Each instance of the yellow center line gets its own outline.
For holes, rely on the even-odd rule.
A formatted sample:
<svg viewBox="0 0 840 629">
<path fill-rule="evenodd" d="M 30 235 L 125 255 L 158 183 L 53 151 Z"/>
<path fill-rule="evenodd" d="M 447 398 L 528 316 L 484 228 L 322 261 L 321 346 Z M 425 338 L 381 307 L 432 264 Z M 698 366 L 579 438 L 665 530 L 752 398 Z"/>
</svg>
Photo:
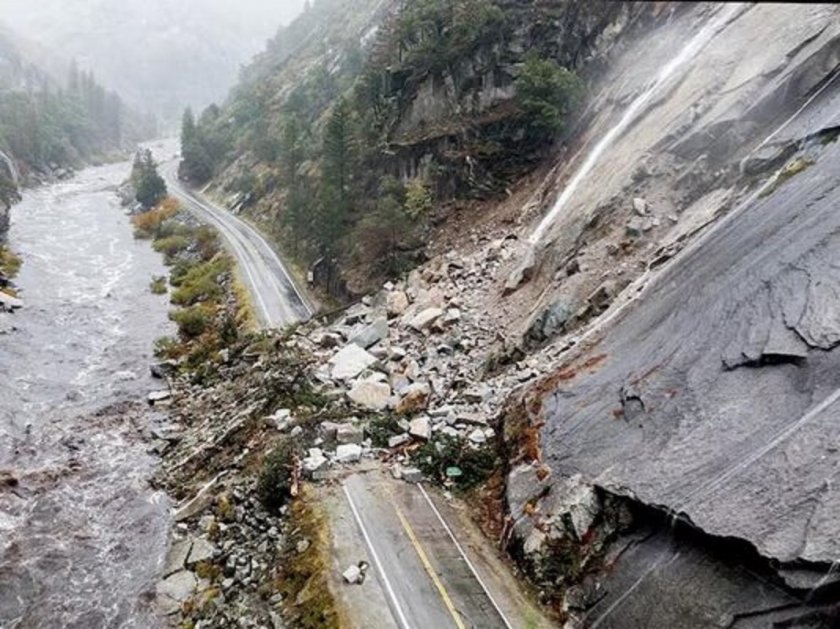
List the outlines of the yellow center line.
<svg viewBox="0 0 840 629">
<path fill-rule="evenodd" d="M 408 536 L 411 543 L 418 555 L 426 571 L 433 582 L 458 629 L 466 629 L 446 589 L 434 569 L 407 519 L 396 503 L 394 503 L 394 508 L 402 526 Z"/>
</svg>

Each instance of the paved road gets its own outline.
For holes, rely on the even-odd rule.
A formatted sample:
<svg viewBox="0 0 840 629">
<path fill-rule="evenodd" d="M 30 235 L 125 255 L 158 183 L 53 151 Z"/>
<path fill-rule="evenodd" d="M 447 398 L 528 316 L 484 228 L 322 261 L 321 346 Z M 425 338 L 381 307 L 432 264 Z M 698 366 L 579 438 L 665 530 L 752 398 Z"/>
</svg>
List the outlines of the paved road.
<svg viewBox="0 0 840 629">
<path fill-rule="evenodd" d="M 459 543 L 434 500 L 420 485 L 392 482 L 378 473 L 351 476 L 344 481 L 343 492 L 364 543 L 371 569 L 383 590 L 396 625 L 402 629 L 455 628 L 508 629 L 512 627 L 487 587 L 488 579 L 493 575 L 480 574 Z"/>
<path fill-rule="evenodd" d="M 254 307 L 262 325 L 267 328 L 281 328 L 310 318 L 312 310 L 275 252 L 258 231 L 247 223 L 225 210 L 200 197 L 181 183 L 177 176 L 177 162 L 173 161 L 163 166 L 161 171 L 171 194 L 200 219 L 216 227 L 224 237 L 230 249 L 237 259 L 243 279 L 250 291 Z"/>
</svg>

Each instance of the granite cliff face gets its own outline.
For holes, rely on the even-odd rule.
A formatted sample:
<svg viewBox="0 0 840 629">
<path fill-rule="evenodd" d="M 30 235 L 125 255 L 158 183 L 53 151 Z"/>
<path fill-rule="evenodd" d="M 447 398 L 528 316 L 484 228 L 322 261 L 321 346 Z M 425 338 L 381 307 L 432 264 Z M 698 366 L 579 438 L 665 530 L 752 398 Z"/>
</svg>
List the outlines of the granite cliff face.
<svg viewBox="0 0 840 629">
<path fill-rule="evenodd" d="M 507 494 L 516 549 L 539 582 L 567 588 L 562 602 L 571 626 L 834 626 L 836 610 L 834 562 L 839 559 L 837 520 L 840 503 L 833 487 L 837 468 L 838 344 L 838 162 L 840 31 L 835 6 L 703 6 L 684 10 L 633 39 L 624 39 L 622 53 L 611 58 L 582 133 L 581 151 L 562 166 L 558 179 L 577 188 L 559 207 L 536 203 L 523 218 L 525 234 L 540 234 L 523 249 L 508 281 L 508 301 L 533 315 L 508 327 L 528 344 L 554 342 L 567 347 L 550 375 L 524 392 L 508 413 L 507 437 L 515 452 Z M 597 147 L 641 99 L 645 99 L 580 182 L 573 179 Z M 646 96 L 650 81 L 694 42 L 698 48 Z"/>
</svg>

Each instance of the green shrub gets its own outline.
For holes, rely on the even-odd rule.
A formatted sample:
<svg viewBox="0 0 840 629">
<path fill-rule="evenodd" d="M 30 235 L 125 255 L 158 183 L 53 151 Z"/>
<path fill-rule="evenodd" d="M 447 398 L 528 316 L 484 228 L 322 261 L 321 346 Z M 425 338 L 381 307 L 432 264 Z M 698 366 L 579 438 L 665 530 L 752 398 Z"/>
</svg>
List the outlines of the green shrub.
<svg viewBox="0 0 840 629">
<path fill-rule="evenodd" d="M 179 356 L 181 348 L 178 340 L 172 337 L 166 336 L 155 339 L 154 346 L 154 353 L 156 357 L 164 359 L 175 359 Z"/>
<path fill-rule="evenodd" d="M 153 242 L 153 247 L 157 252 L 162 253 L 169 258 L 171 258 L 184 251 L 189 247 L 190 241 L 185 237 L 181 235 L 172 235 L 163 238 L 157 239 Z"/>
<path fill-rule="evenodd" d="M 22 264 L 21 258 L 17 255 L 4 247 L 0 246 L 0 274 L 4 275 L 8 278 L 12 278 L 16 276 Z"/>
<path fill-rule="evenodd" d="M 534 134 L 553 135 L 563 130 L 567 117 L 579 99 L 582 91 L 582 83 L 576 75 L 553 60 L 532 55 L 526 60 L 521 74 L 516 81 L 517 98 L 524 117 L 529 128 Z"/>
<path fill-rule="evenodd" d="M 460 468 L 462 475 L 453 479 L 459 488 L 468 489 L 486 480 L 500 464 L 498 456 L 492 445 L 488 444 L 477 447 L 468 442 L 464 442 L 457 438 L 441 435 L 420 448 L 413 456 L 421 470 L 428 477 L 439 481 L 446 479 L 447 468 L 455 467 Z"/>
<path fill-rule="evenodd" d="M 291 475 L 295 462 L 295 458 L 301 455 L 300 447 L 289 436 L 279 440 L 271 451 L 265 456 L 256 487 L 259 498 L 266 508 L 270 510 L 275 510 L 286 504 L 291 497 L 292 483 Z"/>
<path fill-rule="evenodd" d="M 390 415 L 379 415 L 370 420 L 365 429 L 365 433 L 371 440 L 372 445 L 377 448 L 384 448 L 388 446 L 388 442 L 391 437 L 401 434 L 405 432 L 398 424 L 395 418 Z"/>
<path fill-rule="evenodd" d="M 165 294 L 167 291 L 167 281 L 165 277 L 161 276 L 154 276 L 150 284 L 150 290 L 152 294 L 159 295 Z"/>
<path fill-rule="evenodd" d="M 210 308 L 205 305 L 197 305 L 173 311 L 169 315 L 170 319 L 178 325 L 179 334 L 183 337 L 188 338 L 194 338 L 199 336 L 207 330 L 212 322 L 213 318 L 213 314 Z"/>
<path fill-rule="evenodd" d="M 230 260 L 224 256 L 210 261 L 189 266 L 176 262 L 176 268 L 173 272 L 173 282 L 177 287 L 172 296 L 172 302 L 177 305 L 186 306 L 192 305 L 205 300 L 215 299 L 221 296 L 222 289 L 217 280 L 220 275 L 228 271 L 230 267 Z"/>
</svg>

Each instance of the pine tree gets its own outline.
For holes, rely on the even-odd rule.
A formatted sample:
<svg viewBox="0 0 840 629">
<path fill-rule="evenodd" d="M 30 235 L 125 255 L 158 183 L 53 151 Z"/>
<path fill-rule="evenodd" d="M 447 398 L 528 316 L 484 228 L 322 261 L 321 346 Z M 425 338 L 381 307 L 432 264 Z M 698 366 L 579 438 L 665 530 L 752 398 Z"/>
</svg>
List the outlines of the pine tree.
<svg viewBox="0 0 840 629">
<path fill-rule="evenodd" d="M 149 149 L 136 153 L 131 177 L 136 191 L 136 199 L 144 210 L 151 209 L 163 200 L 167 194 L 167 188 L 165 182 L 157 171 L 157 166 Z"/>
<path fill-rule="evenodd" d="M 213 171 L 212 164 L 199 128 L 196 123 L 192 110 L 188 107 L 184 113 L 182 120 L 181 143 L 182 160 L 179 169 L 179 175 L 184 179 L 196 183 L 203 183 L 211 178 Z"/>
<path fill-rule="evenodd" d="M 333 255 L 337 253 L 339 241 L 345 232 L 346 224 L 352 212 L 351 180 L 354 158 L 354 148 L 351 112 L 348 102 L 342 98 L 337 103 L 326 125 L 324 133 L 323 162 L 323 175 L 318 216 L 320 249 L 324 255 Z"/>
</svg>

